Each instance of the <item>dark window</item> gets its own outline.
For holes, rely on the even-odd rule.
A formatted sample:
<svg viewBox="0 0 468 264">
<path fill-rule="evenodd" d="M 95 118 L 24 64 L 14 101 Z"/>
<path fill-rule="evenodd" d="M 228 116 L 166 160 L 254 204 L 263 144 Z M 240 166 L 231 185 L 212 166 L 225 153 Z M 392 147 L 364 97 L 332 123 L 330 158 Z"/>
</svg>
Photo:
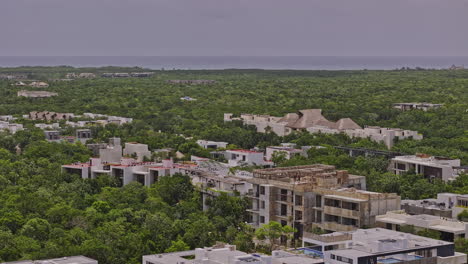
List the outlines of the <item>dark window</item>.
<svg viewBox="0 0 468 264">
<path fill-rule="evenodd" d="M 341 208 L 341 202 L 340 200 L 328 199 L 326 197 L 325 201 L 325 205 L 328 206 L 339 208 Z"/>
<path fill-rule="evenodd" d="M 260 207 L 261 209 L 265 209 L 265 201 L 261 200 L 263 201 L 260 201 Z"/>
<path fill-rule="evenodd" d="M 303 204 L 303 197 L 300 195 L 295 195 L 295 205 L 298 206 L 302 206 Z"/>
<path fill-rule="evenodd" d="M 265 223 L 265 217 L 264 216 L 260 216 L 260 223 Z"/>
<path fill-rule="evenodd" d="M 286 216 L 287 214 L 287 205 L 283 204 L 281 204 L 281 216 Z"/>
<path fill-rule="evenodd" d="M 302 220 L 302 211 L 300 211 L 296 210 L 295 213 L 295 219 L 298 220 Z"/>
<path fill-rule="evenodd" d="M 357 203 L 347 202 L 343 201 L 342 204 L 342 208 L 345 209 L 350 210 L 359 211 L 359 207 Z"/>
<path fill-rule="evenodd" d="M 264 186 L 260 186 L 260 194 L 263 195 L 265 194 L 265 187 Z"/>
<path fill-rule="evenodd" d="M 319 195 L 317 195 L 315 201 L 316 199 L 316 207 L 322 207 L 322 197 Z"/>
<path fill-rule="evenodd" d="M 396 166 L 398 170 L 406 170 L 406 165 L 401 163 L 396 163 Z"/>
<path fill-rule="evenodd" d="M 357 226 L 357 221 L 358 220 L 354 219 L 343 217 L 342 220 L 342 224 L 344 225 L 353 226 Z"/>
</svg>

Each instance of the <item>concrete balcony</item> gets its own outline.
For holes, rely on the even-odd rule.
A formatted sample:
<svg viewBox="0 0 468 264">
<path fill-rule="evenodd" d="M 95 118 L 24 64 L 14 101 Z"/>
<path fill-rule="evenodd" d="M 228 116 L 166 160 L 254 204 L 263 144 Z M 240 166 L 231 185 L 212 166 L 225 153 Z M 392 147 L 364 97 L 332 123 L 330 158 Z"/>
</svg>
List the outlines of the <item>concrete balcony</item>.
<svg viewBox="0 0 468 264">
<path fill-rule="evenodd" d="M 337 232 L 347 232 L 356 230 L 359 227 L 349 225 L 345 225 L 334 222 L 324 222 L 320 223 L 316 223 L 315 225 L 325 230 L 329 230 Z"/>
<path fill-rule="evenodd" d="M 334 207 L 328 206 L 324 206 L 323 211 L 325 214 L 329 214 L 339 216 L 350 218 L 356 218 L 356 219 L 360 217 L 360 212 L 358 211 L 351 210 L 347 209 Z"/>
<path fill-rule="evenodd" d="M 352 239 L 352 235 L 351 234 L 333 235 L 320 235 L 308 232 L 303 232 L 303 238 L 306 239 L 323 242 L 324 243 L 330 243 L 344 241 L 350 240 Z"/>
</svg>

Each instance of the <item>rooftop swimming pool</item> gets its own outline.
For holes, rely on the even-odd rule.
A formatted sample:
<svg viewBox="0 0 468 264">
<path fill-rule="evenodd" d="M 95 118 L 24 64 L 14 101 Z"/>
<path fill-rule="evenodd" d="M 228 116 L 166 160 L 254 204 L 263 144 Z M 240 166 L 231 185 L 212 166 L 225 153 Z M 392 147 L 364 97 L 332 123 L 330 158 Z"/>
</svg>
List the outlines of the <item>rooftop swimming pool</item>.
<svg viewBox="0 0 468 264">
<path fill-rule="evenodd" d="M 308 256 L 315 257 L 323 258 L 323 252 L 321 252 L 321 251 L 308 248 L 301 248 L 294 250 L 299 253 L 303 253 Z"/>
</svg>

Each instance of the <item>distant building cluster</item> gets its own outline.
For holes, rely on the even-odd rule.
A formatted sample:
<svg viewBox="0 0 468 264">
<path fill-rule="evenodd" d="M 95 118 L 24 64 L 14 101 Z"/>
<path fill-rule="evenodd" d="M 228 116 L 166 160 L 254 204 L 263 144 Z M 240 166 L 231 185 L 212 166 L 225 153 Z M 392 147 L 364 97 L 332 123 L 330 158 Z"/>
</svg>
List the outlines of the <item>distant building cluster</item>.
<svg viewBox="0 0 468 264">
<path fill-rule="evenodd" d="M 172 84 L 182 84 L 199 85 L 205 85 L 214 84 L 217 82 L 214 80 L 168 80 L 167 83 Z"/>
<path fill-rule="evenodd" d="M 124 117 L 107 115 L 102 114 L 88 113 L 83 113 L 83 115 L 76 115 L 72 113 L 63 113 L 44 111 L 40 112 L 34 111 L 23 117 L 32 120 L 55 121 L 66 120 L 66 125 L 73 127 L 84 127 L 88 125 L 98 124 L 104 126 L 108 124 L 112 124 L 121 125 L 133 122 L 133 118 Z M 91 120 L 85 120 L 73 122 L 68 120 L 75 118 L 82 118 L 93 119 Z M 37 127 L 44 128 L 49 128 L 49 124 L 36 124 Z M 58 127 L 52 127 L 55 128 L 60 128 Z"/>
<path fill-rule="evenodd" d="M 139 182 L 144 185 L 148 186 L 159 180 L 159 177 L 170 176 L 196 165 L 190 164 L 181 164 L 175 163 L 170 159 L 163 160 L 162 162 L 144 161 L 145 159 L 150 161 L 152 153 L 148 149 L 147 145 L 134 142 L 127 142 L 123 149 L 119 138 L 111 138 L 109 144 L 92 144 L 88 145 L 89 148 L 99 153 L 99 158 L 91 158 L 89 162 L 83 163 L 76 163 L 61 166 L 64 172 L 77 174 L 84 178 L 95 178 L 102 174 L 108 175 L 116 178 L 120 185 L 122 186 L 134 181 Z"/>
<path fill-rule="evenodd" d="M 28 78 L 28 76 L 24 74 L 0 74 L 0 81 L 1 79 L 6 80 L 23 80 Z"/>
<path fill-rule="evenodd" d="M 276 117 L 265 115 L 242 114 L 240 118 L 236 118 L 230 113 L 224 114 L 224 121 L 240 120 L 247 125 L 254 125 L 260 133 L 272 132 L 280 136 L 285 136 L 297 131 L 307 131 L 311 133 L 316 133 L 335 134 L 344 133 L 351 137 L 368 138 L 374 141 L 384 143 L 390 149 L 394 144 L 395 138 L 402 139 L 411 138 L 415 140 L 420 140 L 424 137 L 416 131 L 406 130 L 395 128 L 369 127 L 362 128 L 350 118 L 343 118 L 335 122 L 327 120 L 322 114 L 321 109 L 308 109 L 301 110 L 296 113 L 291 113 L 287 114 L 283 117 Z"/>
<path fill-rule="evenodd" d="M 191 98 L 193 97 L 186 96 L 185 97 L 181 97 L 180 100 L 183 101 L 195 101 L 198 99 Z"/>
<path fill-rule="evenodd" d="M 426 111 L 434 109 L 438 109 L 442 107 L 444 105 L 442 104 L 422 103 L 395 103 L 394 105 L 393 103 L 393 108 L 398 109 L 403 111 L 416 110 L 421 110 Z"/>
<path fill-rule="evenodd" d="M 68 79 L 74 79 L 78 78 L 89 79 L 96 78 L 96 75 L 93 73 L 78 73 L 80 74 L 74 73 L 68 73 L 64 76 Z"/>
<path fill-rule="evenodd" d="M 101 77 L 106 78 L 125 78 L 136 77 L 140 78 L 151 77 L 154 75 L 154 72 L 133 72 L 131 73 L 105 73 L 101 74 Z"/>
<path fill-rule="evenodd" d="M 44 98 L 58 96 L 58 93 L 45 91 L 35 91 L 21 90 L 17 92 L 17 96 L 19 97 L 38 98 Z"/>
<path fill-rule="evenodd" d="M 463 70 L 465 69 L 464 65 L 456 66 L 458 65 L 453 64 L 450 68 L 449 66 L 449 70 Z"/>
</svg>

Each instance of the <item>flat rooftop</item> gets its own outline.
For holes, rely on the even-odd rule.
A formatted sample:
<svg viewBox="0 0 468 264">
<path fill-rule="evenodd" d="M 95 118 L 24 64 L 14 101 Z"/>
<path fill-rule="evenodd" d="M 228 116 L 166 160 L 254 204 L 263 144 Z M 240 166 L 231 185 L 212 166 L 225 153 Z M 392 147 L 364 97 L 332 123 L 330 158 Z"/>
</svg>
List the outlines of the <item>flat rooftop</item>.
<svg viewBox="0 0 468 264">
<path fill-rule="evenodd" d="M 429 166 L 460 166 L 460 160 L 441 157 L 429 156 L 408 155 L 406 156 L 397 156 L 392 160 L 396 161 L 407 162 L 419 164 Z"/>
<path fill-rule="evenodd" d="M 95 260 L 84 256 L 73 256 L 69 257 L 65 257 L 46 260 L 27 260 L 10 262 L 0 263 L 3 264 L 97 264 L 99 263 Z"/>
<path fill-rule="evenodd" d="M 465 222 L 458 221 L 453 219 L 449 219 L 437 216 L 424 214 L 416 215 L 411 215 L 407 214 L 402 211 L 396 211 L 394 212 L 388 212 L 384 215 L 377 216 L 376 221 L 401 225 L 403 224 L 408 225 L 412 225 L 418 227 L 423 227 L 446 232 L 455 233 L 464 233 L 466 224 Z"/>
<path fill-rule="evenodd" d="M 341 250 L 334 250 L 328 251 L 332 254 L 349 257 L 349 256 L 358 257 L 396 252 L 406 250 L 416 250 L 429 247 L 448 245 L 453 243 L 432 239 L 411 234 L 379 228 L 374 228 L 372 229 L 360 229 L 352 234 L 352 245 L 350 248 Z"/>
</svg>

